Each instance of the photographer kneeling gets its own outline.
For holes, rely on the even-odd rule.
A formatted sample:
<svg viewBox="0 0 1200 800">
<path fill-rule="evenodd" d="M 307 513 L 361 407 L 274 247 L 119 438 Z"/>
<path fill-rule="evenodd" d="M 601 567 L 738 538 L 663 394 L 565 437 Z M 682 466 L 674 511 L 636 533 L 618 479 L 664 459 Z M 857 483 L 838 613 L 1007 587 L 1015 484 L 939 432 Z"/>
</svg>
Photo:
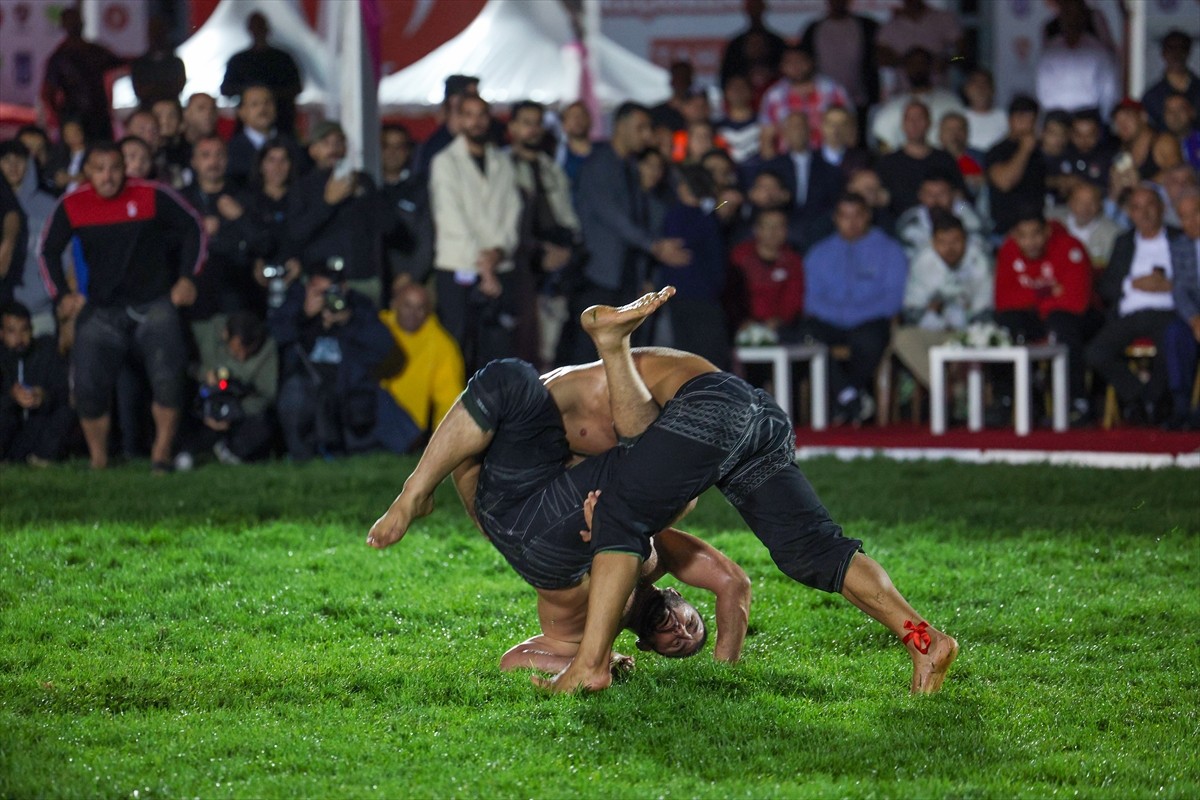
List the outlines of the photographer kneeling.
<svg viewBox="0 0 1200 800">
<path fill-rule="evenodd" d="M 281 306 L 270 311 L 268 322 L 281 353 L 282 365 L 278 410 L 289 455 L 295 461 L 305 461 L 320 451 L 323 456 L 338 451 L 349 453 L 365 451 L 374 445 L 373 432 L 381 393 L 375 371 L 393 350 L 393 338 L 378 318 L 369 298 L 346 287 L 343 259 L 332 257 L 309 277 L 306 284 L 292 283 Z"/>
<path fill-rule="evenodd" d="M 210 449 L 222 464 L 236 464 L 269 456 L 276 429 L 274 408 L 278 392 L 279 359 L 277 346 L 269 337 L 265 323 L 251 311 L 238 311 L 229 315 L 217 341 L 197 342 L 200 351 L 199 388 L 195 402 L 195 413 L 201 424 L 188 437 L 188 444 L 176 458 L 176 468 L 190 467 L 190 453 Z"/>
</svg>

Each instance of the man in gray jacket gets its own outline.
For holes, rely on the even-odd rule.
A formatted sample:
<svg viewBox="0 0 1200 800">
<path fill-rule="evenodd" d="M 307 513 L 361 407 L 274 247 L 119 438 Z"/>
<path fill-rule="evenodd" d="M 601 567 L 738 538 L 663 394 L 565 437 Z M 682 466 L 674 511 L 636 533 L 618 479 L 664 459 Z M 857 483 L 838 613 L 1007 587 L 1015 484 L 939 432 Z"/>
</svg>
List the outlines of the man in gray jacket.
<svg viewBox="0 0 1200 800">
<path fill-rule="evenodd" d="M 634 158 L 652 144 L 650 115 L 647 109 L 635 103 L 624 103 L 615 111 L 611 142 L 597 145 L 581 169 L 577 193 L 578 213 L 589 257 L 570 296 L 569 319 L 577 319 L 584 309 L 593 305 L 619 305 L 630 297 L 637 296 L 648 272 L 648 256 L 668 266 L 681 267 L 690 264 L 691 255 L 680 239 L 662 238 L 649 227 L 648 203 L 640 185 Z M 560 363 L 584 363 L 597 358 L 591 339 L 569 325 L 563 336 L 570 338 L 560 349 Z"/>
</svg>

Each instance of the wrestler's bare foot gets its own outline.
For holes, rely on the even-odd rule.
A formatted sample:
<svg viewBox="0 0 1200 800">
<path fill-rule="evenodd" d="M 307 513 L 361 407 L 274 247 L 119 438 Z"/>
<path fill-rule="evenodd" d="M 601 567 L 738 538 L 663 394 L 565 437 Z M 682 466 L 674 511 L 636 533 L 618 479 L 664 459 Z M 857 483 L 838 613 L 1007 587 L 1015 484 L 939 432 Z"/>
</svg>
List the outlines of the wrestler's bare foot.
<svg viewBox="0 0 1200 800">
<path fill-rule="evenodd" d="M 402 492 L 385 514 L 376 521 L 369 532 L 366 542 L 369 546 L 379 549 L 383 549 L 400 540 L 414 520 L 429 515 L 434 509 L 432 496 L 416 497 L 412 492 Z"/>
<path fill-rule="evenodd" d="M 927 628 L 930 638 L 927 652 L 923 654 L 915 647 L 915 642 L 909 641 L 906 646 L 913 661 L 914 667 L 911 689 L 911 694 L 932 693 L 939 691 L 950 666 L 957 656 L 959 648 L 955 639 L 933 628 Z"/>
<path fill-rule="evenodd" d="M 596 673 L 590 673 L 581 667 L 577 667 L 578 662 L 573 660 L 571 664 L 561 672 L 550 678 L 531 676 L 531 680 L 535 686 L 552 693 L 570 693 L 583 691 L 592 692 L 602 691 L 611 685 L 613 678 L 611 668 L 607 665 L 603 671 Z"/>
<path fill-rule="evenodd" d="M 593 340 L 599 352 L 622 347 L 624 342 L 642 323 L 651 314 L 664 304 L 675 292 L 674 286 L 667 286 L 657 292 L 647 294 L 633 302 L 617 308 L 611 306 L 597 305 L 585 309 L 580 318 L 581 325 Z"/>
</svg>

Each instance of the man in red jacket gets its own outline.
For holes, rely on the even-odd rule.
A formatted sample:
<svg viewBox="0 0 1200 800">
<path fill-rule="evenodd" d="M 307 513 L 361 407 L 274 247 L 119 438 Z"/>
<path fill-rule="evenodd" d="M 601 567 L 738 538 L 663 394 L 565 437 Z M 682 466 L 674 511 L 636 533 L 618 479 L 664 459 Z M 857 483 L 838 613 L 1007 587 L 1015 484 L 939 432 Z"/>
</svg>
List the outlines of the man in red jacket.
<svg viewBox="0 0 1200 800">
<path fill-rule="evenodd" d="M 76 318 L 76 337 L 72 355 L 75 400 L 94 469 L 106 467 L 111 400 L 116 376 L 128 352 L 135 352 L 143 362 L 152 391 L 155 435 L 151 456 L 155 472 L 169 472 L 175 435 L 183 402 L 187 347 L 177 307 L 192 305 L 196 297 L 194 276 L 200 272 L 206 253 L 206 238 L 199 218 L 177 194 L 163 184 L 125 177 L 122 151 L 111 143 L 93 144 L 83 162 L 89 183 L 61 198 L 44 229 L 39 247 L 43 277 L 60 319 Z M 61 254 L 74 237 L 79 243 L 74 287 L 67 283 Z"/>
<path fill-rule="evenodd" d="M 786 212 L 781 209 L 767 208 L 759 211 L 755 218 L 752 238 L 734 247 L 730 255 L 730 263 L 740 276 L 745 288 L 748 317 L 744 323 L 757 322 L 771 329 L 784 341 L 792 341 L 801 339 L 800 327 L 804 298 L 804 278 L 802 257 L 787 243 L 788 221 Z"/>
<path fill-rule="evenodd" d="M 1047 222 L 1039 209 L 1034 208 L 1021 212 L 997 254 L 995 285 L 995 316 L 997 324 L 1008 329 L 1015 340 L 1029 342 L 1050 338 L 1068 347 L 1072 421 L 1081 422 L 1089 416 L 1089 407 L 1084 384 L 1084 344 L 1085 314 L 1090 303 L 1092 287 L 1092 268 L 1086 247 L 1073 237 L 1058 222 Z"/>
</svg>

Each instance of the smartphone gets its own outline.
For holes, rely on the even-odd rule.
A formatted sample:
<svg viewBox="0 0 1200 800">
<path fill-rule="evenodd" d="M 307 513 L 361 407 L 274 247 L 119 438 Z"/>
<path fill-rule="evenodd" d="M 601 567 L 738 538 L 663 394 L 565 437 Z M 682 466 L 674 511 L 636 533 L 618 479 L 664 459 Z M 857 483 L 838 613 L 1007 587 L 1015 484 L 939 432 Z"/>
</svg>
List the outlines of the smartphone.
<svg viewBox="0 0 1200 800">
<path fill-rule="evenodd" d="M 1132 157 L 1128 152 L 1121 152 L 1114 160 L 1114 165 L 1117 170 L 1122 171 L 1130 171 L 1134 169 L 1134 165 Z"/>
<path fill-rule="evenodd" d="M 342 158 L 337 164 L 334 169 L 333 174 L 333 178 L 340 180 L 345 178 L 353 173 L 353 168 L 349 158 Z"/>
</svg>

